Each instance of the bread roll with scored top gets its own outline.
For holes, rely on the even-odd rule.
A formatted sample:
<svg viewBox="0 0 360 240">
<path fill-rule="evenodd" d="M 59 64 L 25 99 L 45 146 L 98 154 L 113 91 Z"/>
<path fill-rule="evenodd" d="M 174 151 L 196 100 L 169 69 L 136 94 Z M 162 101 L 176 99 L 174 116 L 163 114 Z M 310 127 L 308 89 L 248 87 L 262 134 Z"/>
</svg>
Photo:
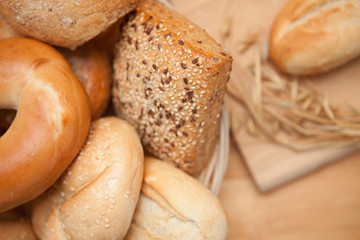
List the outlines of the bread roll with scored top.
<svg viewBox="0 0 360 240">
<path fill-rule="evenodd" d="M 35 232 L 41 240 L 82 239 L 123 239 L 128 229 L 137 203 L 142 181 L 144 156 L 140 140 L 134 128 L 122 119 L 114 117 L 105 117 L 92 122 L 88 139 L 77 157 L 72 164 L 56 183 L 45 193 L 35 200 L 33 204 L 32 221 Z"/>
<path fill-rule="evenodd" d="M 328 71 L 345 63 L 360 55 L 360 1 L 356 0 L 291 0 L 278 15 L 272 28 L 269 47 L 271 60 L 283 71 L 290 74 L 299 75 L 307 75 L 320 73 Z"/>
<path fill-rule="evenodd" d="M 211 158 L 219 132 L 219 123 L 224 96 L 231 69 L 232 59 L 219 44 L 202 29 L 180 14 L 155 0 L 140 0 L 136 9 L 123 26 L 120 38 L 115 51 L 113 99 L 117 114 L 128 120 L 137 130 L 147 151 L 161 159 L 172 162 L 187 172 L 195 175 L 201 171 Z"/>
<path fill-rule="evenodd" d="M 160 240 L 177 239 L 188 239 L 195 240 L 206 239 L 219 240 L 226 239 L 228 230 L 226 215 L 218 199 L 204 186 L 197 180 L 166 162 L 146 156 L 145 161 L 144 175 L 142 188 L 137 207 L 129 230 L 125 239 L 128 240 L 137 240 L 156 239 Z"/>
</svg>

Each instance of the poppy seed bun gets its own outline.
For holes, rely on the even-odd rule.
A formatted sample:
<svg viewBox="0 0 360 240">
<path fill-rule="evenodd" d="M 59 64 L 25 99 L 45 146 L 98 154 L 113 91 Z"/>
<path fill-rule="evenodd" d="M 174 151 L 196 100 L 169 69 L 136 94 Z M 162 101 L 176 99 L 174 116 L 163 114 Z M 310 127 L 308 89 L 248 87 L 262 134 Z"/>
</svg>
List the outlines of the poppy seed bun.
<svg viewBox="0 0 360 240">
<path fill-rule="evenodd" d="M 109 26 L 127 13 L 135 8 L 136 4 L 136 0 L 110 0 L 106 1 L 90 0 L 80 0 L 76 1 L 68 0 L 56 0 L 52 1 L 46 0 L 31 1 L 19 0 L 8 0 L 4 1 L 0 1 L 0 14 L 14 30 L 26 36 L 58 46 L 74 49 L 106 30 Z"/>
<path fill-rule="evenodd" d="M 210 37 L 204 30 L 177 12 L 154 0 L 140 0 L 135 13 L 130 14 L 128 21 L 124 25 L 115 51 L 113 101 L 117 114 L 129 121 L 136 128 L 147 151 L 158 158 L 172 162 L 187 172 L 195 175 L 201 171 L 211 158 L 219 133 L 219 121 L 225 92 L 231 69 L 232 59 L 215 40 Z"/>
</svg>

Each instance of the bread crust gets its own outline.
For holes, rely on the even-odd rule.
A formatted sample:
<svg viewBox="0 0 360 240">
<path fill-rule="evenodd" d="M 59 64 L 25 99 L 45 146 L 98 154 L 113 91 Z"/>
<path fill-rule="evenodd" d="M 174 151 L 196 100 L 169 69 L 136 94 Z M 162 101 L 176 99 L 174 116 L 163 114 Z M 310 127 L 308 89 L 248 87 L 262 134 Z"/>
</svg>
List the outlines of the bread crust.
<svg viewBox="0 0 360 240">
<path fill-rule="evenodd" d="M 219 121 L 227 82 L 230 76 L 232 59 L 219 44 L 202 29 L 180 14 L 155 0 L 141 0 L 135 11 L 123 26 L 119 42 L 115 50 L 113 100 L 117 114 L 126 119 L 134 126 L 141 137 L 145 149 L 151 154 L 159 158 L 173 163 L 189 173 L 196 175 L 206 166 L 210 159 L 216 144 L 219 132 Z"/>
<path fill-rule="evenodd" d="M 36 197 L 49 188 L 69 165 L 79 151 L 87 136 L 90 123 L 90 110 L 87 96 L 82 86 L 61 54 L 51 47 L 38 41 L 22 38 L 0 39 L 0 108 L 17 109 L 16 117 L 9 129 L 0 138 L 0 154 L 1 158 L 0 179 L 0 212 L 4 211 L 24 203 Z"/>
<path fill-rule="evenodd" d="M 307 75 L 320 73 L 328 71 L 342 65 L 360 55 L 360 2 L 351 0 L 339 0 L 335 1 L 325 0 L 291 0 L 278 15 L 273 25 L 270 37 L 269 47 L 271 60 L 283 71 L 290 74 L 299 75 Z"/>
<path fill-rule="evenodd" d="M 49 190 L 34 201 L 32 213 L 32 222 L 35 232 L 39 238 L 45 240 L 60 239 L 123 239 L 128 229 L 137 203 L 142 181 L 144 156 L 140 140 L 134 128 L 125 121 L 115 117 L 105 117 L 92 122 L 89 135 L 86 142 L 78 156 L 62 176 Z"/>
<path fill-rule="evenodd" d="M 103 33 L 73 51 L 63 48 L 59 48 L 60 53 L 64 56 L 71 66 L 74 72 L 84 87 L 88 95 L 91 109 L 91 115 L 93 121 L 101 117 L 105 111 L 108 105 L 110 97 L 110 91 L 112 79 L 112 52 L 115 46 L 117 38 L 119 24 L 115 23 Z"/>
<path fill-rule="evenodd" d="M 0 15 L 2 15 L 14 30 L 22 34 L 50 44 L 67 48 L 74 49 L 88 41 L 107 29 L 112 24 L 127 13 L 135 8 L 137 0 L 109 0 L 105 1 L 91 0 L 80 0 L 76 1 L 68 0 L 39 0 L 35 1 L 13 0 L 0 1 Z"/>
<path fill-rule="evenodd" d="M 23 209 L 19 208 L 16 208 L 9 211 L 0 214 L 0 239 L 13 240 L 35 240 L 37 239 L 31 225 L 31 223 L 27 217 Z"/>
<path fill-rule="evenodd" d="M 173 239 L 215 239 L 217 240 L 226 239 L 228 230 L 226 215 L 218 199 L 204 186 L 197 180 L 166 162 L 150 157 L 145 157 L 145 163 L 143 183 L 138 205 L 135 212 L 126 240 L 137 240 L 156 239 L 160 240 Z"/>
</svg>

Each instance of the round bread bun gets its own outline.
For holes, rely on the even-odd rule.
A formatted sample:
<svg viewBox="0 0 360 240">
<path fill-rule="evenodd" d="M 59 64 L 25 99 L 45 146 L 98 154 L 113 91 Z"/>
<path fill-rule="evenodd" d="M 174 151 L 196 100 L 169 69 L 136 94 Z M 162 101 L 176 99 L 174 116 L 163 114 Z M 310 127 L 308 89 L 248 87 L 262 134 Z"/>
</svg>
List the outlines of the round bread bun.
<svg viewBox="0 0 360 240">
<path fill-rule="evenodd" d="M 199 181 L 175 167 L 166 162 L 150 157 L 146 157 L 145 162 L 143 183 L 139 200 L 130 228 L 125 239 L 128 240 L 138 240 L 155 239 L 159 240 L 178 239 L 214 239 L 219 240 L 226 239 L 228 230 L 227 220 L 225 212 L 218 199 L 204 186 Z"/>
<path fill-rule="evenodd" d="M 102 116 L 106 109 L 110 98 L 110 90 L 112 74 L 111 60 L 107 53 L 99 50 L 98 46 L 94 42 L 90 41 L 74 51 L 63 49 L 59 50 L 61 54 L 65 57 L 71 66 L 73 71 L 84 87 L 87 94 L 88 94 L 91 111 L 91 116 L 92 120 L 95 120 Z"/>
<path fill-rule="evenodd" d="M 91 108 L 92 120 L 96 120 L 103 115 L 108 105 L 110 96 L 110 91 L 112 80 L 112 64 L 113 52 L 119 33 L 118 28 L 123 19 L 121 19 L 110 26 L 107 30 L 85 44 L 73 51 L 63 48 L 59 48 L 60 51 L 70 64 L 75 74 L 83 85 L 89 97 L 90 106 Z"/>
<path fill-rule="evenodd" d="M 106 1 L 88 0 L 80 0 L 76 1 L 66 0 L 56 0 L 52 1 L 48 0 L 29 1 L 21 0 L 8 0 L 6 1 L 0 1 L 0 14 L 9 24 L 16 31 L 22 34 L 50 44 L 67 48 L 74 49 L 106 30 L 109 26 L 127 13 L 135 8 L 137 0 L 110 0 Z"/>
<path fill-rule="evenodd" d="M 17 114 L 12 124 L 5 134 L 0 137 L 0 154 L 1 158 L 0 179 L 0 213 L 33 199 L 49 188 L 69 165 L 79 151 L 87 136 L 90 123 L 90 109 L 87 96 L 81 84 L 72 71 L 69 65 L 62 55 L 53 48 L 39 41 L 23 38 L 0 39 L 0 109 L 17 109 Z"/>
<path fill-rule="evenodd" d="M 230 77 L 232 59 L 218 43 L 201 28 L 174 10 L 155 0 L 140 0 L 135 12 L 129 15 L 129 19 L 125 23 L 121 32 L 119 41 L 115 50 L 114 67 L 113 102 L 117 114 L 127 120 L 136 128 L 146 150 L 151 154 L 159 158 L 170 162 L 191 174 L 195 175 L 201 172 L 210 160 L 218 140 L 220 119 L 227 82 Z"/>
<path fill-rule="evenodd" d="M 0 239 L 5 240 L 35 240 L 37 239 L 34 232 L 29 220 L 26 216 L 24 211 L 20 208 L 16 208 L 0 214 Z"/>
<path fill-rule="evenodd" d="M 61 240 L 70 239 L 74 240 L 81 239 L 123 239 L 129 227 L 137 203 L 142 181 L 144 156 L 140 140 L 134 128 L 125 121 L 115 117 L 105 117 L 92 122 L 88 139 L 78 156 L 72 164 L 57 182 L 46 192 L 33 202 L 32 221 L 35 232 L 41 240 L 54 239 Z"/>
</svg>

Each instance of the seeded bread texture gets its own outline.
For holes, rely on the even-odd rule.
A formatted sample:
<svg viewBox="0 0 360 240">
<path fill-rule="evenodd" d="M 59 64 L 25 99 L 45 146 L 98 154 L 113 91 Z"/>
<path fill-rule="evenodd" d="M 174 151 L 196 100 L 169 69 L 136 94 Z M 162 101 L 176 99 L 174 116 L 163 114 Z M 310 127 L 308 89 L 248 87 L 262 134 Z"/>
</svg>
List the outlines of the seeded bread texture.
<svg viewBox="0 0 360 240">
<path fill-rule="evenodd" d="M 149 153 L 161 159 L 171 162 L 187 172 L 195 175 L 201 171 L 211 158 L 219 133 L 219 123 L 227 81 L 229 80 L 232 61 L 231 56 L 226 53 L 224 49 L 201 28 L 177 12 L 154 0 L 143 0 L 138 2 L 137 10 L 130 14 L 128 19 L 123 26 L 120 38 L 115 51 L 114 71 L 113 101 L 117 113 L 135 126 L 145 148 Z"/>
</svg>

